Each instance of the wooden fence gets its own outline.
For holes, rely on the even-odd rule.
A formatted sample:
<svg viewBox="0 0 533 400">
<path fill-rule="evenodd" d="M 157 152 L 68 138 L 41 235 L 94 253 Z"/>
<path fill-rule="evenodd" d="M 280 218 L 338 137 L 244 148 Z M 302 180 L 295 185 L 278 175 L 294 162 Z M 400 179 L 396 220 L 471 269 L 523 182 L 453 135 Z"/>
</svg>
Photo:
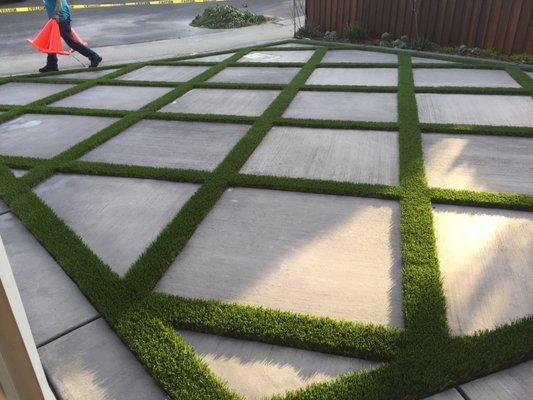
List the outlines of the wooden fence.
<svg viewBox="0 0 533 400">
<path fill-rule="evenodd" d="M 442 45 L 464 45 L 495 50 L 505 54 L 533 52 L 533 0 L 306 0 L 306 15 L 309 25 L 320 26 L 323 30 L 336 31 L 341 35 L 345 26 L 358 24 L 367 28 L 372 36 L 378 36 L 387 31 L 395 37 L 407 35 L 411 38 L 416 37 L 416 21 L 418 25 L 419 36 Z M 417 19 L 413 9 L 417 9 Z"/>
</svg>

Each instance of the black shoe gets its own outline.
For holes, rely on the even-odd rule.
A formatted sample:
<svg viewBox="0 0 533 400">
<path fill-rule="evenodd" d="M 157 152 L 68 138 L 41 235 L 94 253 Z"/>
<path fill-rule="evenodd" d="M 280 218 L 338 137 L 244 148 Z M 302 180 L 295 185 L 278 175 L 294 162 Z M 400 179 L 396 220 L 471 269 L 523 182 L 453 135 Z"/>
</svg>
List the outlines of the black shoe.
<svg viewBox="0 0 533 400">
<path fill-rule="evenodd" d="M 40 69 L 39 70 L 40 73 L 56 72 L 60 70 L 57 68 L 59 67 L 55 66 L 46 65 L 46 66 Z"/>
<path fill-rule="evenodd" d="M 97 56 L 89 61 L 91 61 L 89 68 L 94 68 L 98 67 L 98 66 L 101 62 L 103 57 Z"/>
</svg>

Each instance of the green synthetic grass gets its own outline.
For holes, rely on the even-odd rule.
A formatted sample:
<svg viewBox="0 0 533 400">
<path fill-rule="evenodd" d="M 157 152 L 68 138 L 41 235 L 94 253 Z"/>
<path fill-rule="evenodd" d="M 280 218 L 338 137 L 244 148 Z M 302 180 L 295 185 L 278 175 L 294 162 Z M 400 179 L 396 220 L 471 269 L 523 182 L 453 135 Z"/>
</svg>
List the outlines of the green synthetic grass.
<svg viewBox="0 0 533 400">
<path fill-rule="evenodd" d="M 415 92 L 504 94 L 533 95 L 533 80 L 516 66 L 439 56 L 443 61 L 459 61 L 464 64 L 412 64 L 410 55 L 402 53 L 395 64 L 320 64 L 327 48 L 344 49 L 355 48 L 397 54 L 389 49 L 378 49 L 361 46 L 308 42 L 318 46 L 308 63 L 236 63 L 247 52 L 265 49 L 266 45 L 236 50 L 236 54 L 220 63 L 184 63 L 184 57 L 110 67 L 118 70 L 98 79 L 76 80 L 57 78 L 58 73 L 0 79 L 0 85 L 9 82 L 34 82 L 75 83 L 75 87 L 24 106 L 0 105 L 0 124 L 26 113 L 42 113 L 105 116 L 119 118 L 115 123 L 51 159 L 0 156 L 0 194 L 15 214 L 58 262 L 172 399 L 240 399 L 206 367 L 175 330 L 183 329 L 380 361 L 381 366 L 367 373 L 351 373 L 329 382 L 310 386 L 277 398 L 294 399 L 416 399 L 533 358 L 533 317 L 468 337 L 451 337 L 447 323 L 444 294 L 441 283 L 432 222 L 432 202 L 533 211 L 533 196 L 513 193 L 491 193 L 428 188 L 425 177 L 421 140 L 421 132 L 448 132 L 533 137 L 533 128 L 515 127 L 425 124 L 419 123 Z M 250 187 L 338 195 L 382 198 L 400 201 L 405 329 L 398 329 L 314 317 L 287 312 L 215 301 L 193 300 L 151 292 L 156 284 L 227 188 L 233 186 Z M 124 278 L 120 278 L 91 251 L 30 189 L 57 172 L 130 177 L 200 183 L 200 188 L 139 258 Z M 322 128 L 399 131 L 400 187 L 240 174 L 239 170 L 274 125 Z M 205 121 L 248 124 L 251 128 L 213 172 L 87 162 L 77 159 L 142 119 Z M 288 119 L 281 116 L 300 90 L 384 91 L 398 94 L 398 121 L 393 123 Z M 164 113 L 158 110 L 191 90 L 204 87 L 281 90 L 279 96 L 260 117 L 243 117 L 223 115 Z M 100 84 L 113 85 L 172 87 L 171 92 L 135 111 L 96 110 L 49 106 L 54 102 Z M 414 88 L 412 69 L 421 66 L 429 68 L 473 68 L 506 69 L 523 89 L 459 88 L 455 87 Z M 316 67 L 398 67 L 399 87 L 305 86 L 306 81 Z M 288 85 L 248 84 L 214 84 L 205 82 L 227 66 L 300 67 L 300 71 Z M 146 65 L 207 65 L 210 69 L 188 82 L 128 82 L 114 79 Z M 24 177 L 16 179 L 8 167 L 30 169 Z M 280 48 L 282 52 L 295 48 Z"/>
</svg>

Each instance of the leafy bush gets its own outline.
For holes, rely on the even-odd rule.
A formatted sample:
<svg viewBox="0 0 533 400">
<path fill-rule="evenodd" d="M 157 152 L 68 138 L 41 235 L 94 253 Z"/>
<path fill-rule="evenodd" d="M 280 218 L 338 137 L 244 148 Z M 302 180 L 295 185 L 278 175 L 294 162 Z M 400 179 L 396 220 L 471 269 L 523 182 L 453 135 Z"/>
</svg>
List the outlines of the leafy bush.
<svg viewBox="0 0 533 400">
<path fill-rule="evenodd" d="M 516 54 L 511 56 L 510 58 L 512 61 L 524 63 L 528 63 L 533 64 L 533 53 L 523 53 L 521 54 Z"/>
<path fill-rule="evenodd" d="M 300 38 L 305 37 L 309 38 L 318 37 L 322 37 L 323 33 L 320 27 L 318 26 L 314 26 L 307 24 L 302 27 L 298 29 L 299 30 L 295 33 L 295 37 Z"/>
<path fill-rule="evenodd" d="M 354 42 L 358 40 L 364 39 L 368 37 L 368 33 L 367 29 L 361 26 L 357 25 L 351 25 L 345 27 L 343 33 L 343 37 L 347 40 L 351 42 Z"/>
<path fill-rule="evenodd" d="M 230 5 L 216 5 L 216 6 L 205 9 L 202 15 L 197 15 L 191 23 L 192 26 L 199 27 L 203 27 L 213 29 L 225 29 L 236 28 L 265 23 L 267 21 L 266 17 L 262 15 L 258 15 L 246 10 L 242 10 Z"/>
<path fill-rule="evenodd" d="M 326 31 L 323 37 L 326 41 L 333 41 L 337 40 L 337 35 L 336 31 Z"/>
<path fill-rule="evenodd" d="M 458 47 L 458 53 L 462 55 L 467 55 L 469 51 L 468 52 L 468 47 L 465 45 L 463 44 Z"/>
</svg>

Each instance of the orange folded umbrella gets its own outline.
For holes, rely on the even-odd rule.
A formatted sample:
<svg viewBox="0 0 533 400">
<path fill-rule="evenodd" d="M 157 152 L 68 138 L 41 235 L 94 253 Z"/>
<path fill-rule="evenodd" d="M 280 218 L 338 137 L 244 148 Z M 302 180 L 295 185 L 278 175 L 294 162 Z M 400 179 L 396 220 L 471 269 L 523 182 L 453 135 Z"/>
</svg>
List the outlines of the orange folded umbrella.
<svg viewBox="0 0 533 400">
<path fill-rule="evenodd" d="M 51 54 L 70 55 L 74 50 L 65 51 L 63 47 L 58 22 L 54 19 L 50 19 L 38 34 L 35 39 L 28 39 L 25 41 L 41 52 Z M 72 28 L 72 35 L 76 40 L 85 45 L 87 45 L 78 35 Z"/>
</svg>

